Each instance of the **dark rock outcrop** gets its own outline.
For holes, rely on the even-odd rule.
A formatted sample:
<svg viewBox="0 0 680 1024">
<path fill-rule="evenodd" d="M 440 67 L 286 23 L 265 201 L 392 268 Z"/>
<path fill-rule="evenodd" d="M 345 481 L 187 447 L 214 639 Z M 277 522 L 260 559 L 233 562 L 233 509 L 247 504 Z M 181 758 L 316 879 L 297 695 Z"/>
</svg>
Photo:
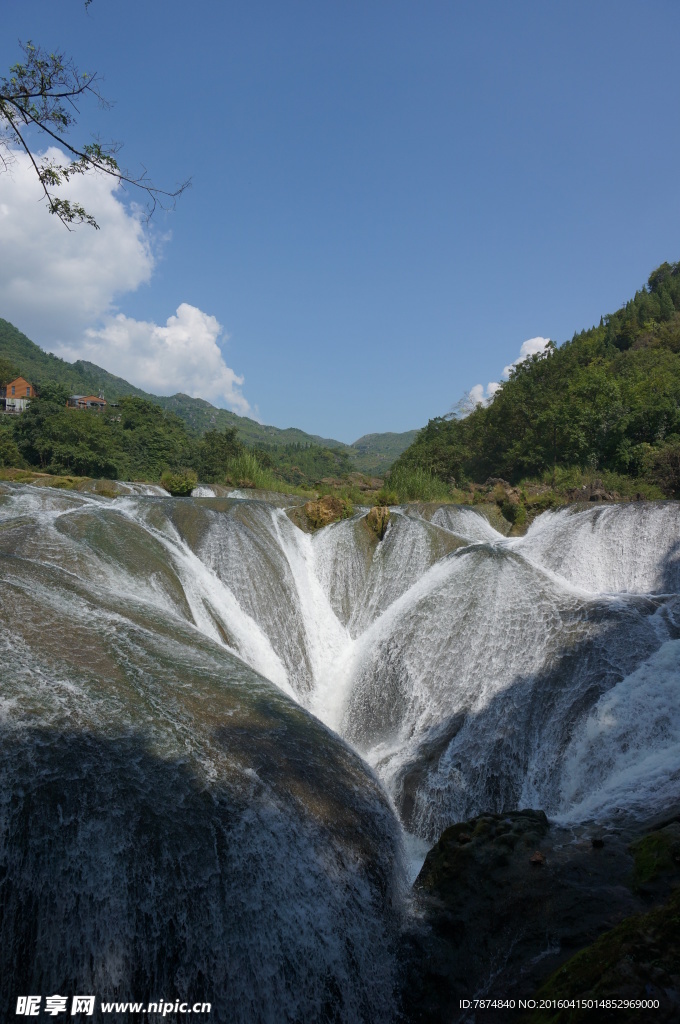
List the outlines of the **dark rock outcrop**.
<svg viewBox="0 0 680 1024">
<path fill-rule="evenodd" d="M 573 488 L 567 492 L 567 497 L 569 502 L 585 502 L 620 501 L 621 497 L 617 491 L 608 491 L 601 480 L 597 479 L 591 483 L 584 484 L 579 488 Z"/>
<path fill-rule="evenodd" d="M 598 1021 L 635 1024 L 644 1019 L 654 1020 L 660 1024 L 675 1024 L 680 1018 L 680 888 L 676 888 L 667 903 L 648 912 L 632 916 L 598 938 L 595 943 L 578 953 L 552 975 L 536 994 L 537 1001 L 557 1001 L 558 1005 L 535 1011 L 529 1019 L 529 1024 L 577 1024 L 591 1020 L 596 1012 Z M 633 1006 L 601 1007 L 596 1010 L 569 1005 L 578 1000 L 611 1000 L 613 996 L 618 1000 L 643 1001 L 658 1001 L 658 1005 L 646 1009 Z M 559 1001 L 568 1003 L 560 1009 Z"/>
<path fill-rule="evenodd" d="M 566 829 L 550 823 L 542 811 L 528 810 L 499 814 L 485 814 L 447 828 L 426 859 L 414 887 L 416 923 L 404 942 L 404 1018 L 413 1024 L 435 1024 L 515 1020 L 512 1010 L 473 1010 L 460 1008 L 460 1000 L 479 998 L 535 998 L 542 985 L 558 998 L 579 996 L 569 985 L 582 985 L 581 997 L 589 996 L 588 957 L 578 951 L 592 947 L 611 980 L 609 997 L 618 995 L 616 986 L 627 970 L 620 957 L 633 956 L 633 964 L 624 987 L 630 998 L 649 998 L 649 987 L 666 992 L 664 1005 L 672 1016 L 654 1016 L 660 1021 L 678 1020 L 675 1000 L 680 990 L 680 967 L 677 963 L 679 918 L 677 897 L 654 917 L 649 907 L 669 897 L 680 880 L 680 825 L 677 821 L 645 829 L 584 826 Z M 675 956 L 661 957 L 656 975 L 648 959 L 673 932 Z M 537 1017 L 535 1021 L 561 1021 L 576 1019 L 567 1016 Z"/>
</svg>

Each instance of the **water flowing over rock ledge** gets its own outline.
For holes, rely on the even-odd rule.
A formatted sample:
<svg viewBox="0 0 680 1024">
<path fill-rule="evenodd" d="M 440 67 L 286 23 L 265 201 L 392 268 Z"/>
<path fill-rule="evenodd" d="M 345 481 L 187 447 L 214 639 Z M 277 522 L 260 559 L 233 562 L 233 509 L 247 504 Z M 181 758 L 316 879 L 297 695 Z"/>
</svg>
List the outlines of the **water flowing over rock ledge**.
<svg viewBox="0 0 680 1024">
<path fill-rule="evenodd" d="M 545 865 L 523 867 L 551 878 L 560 837 L 592 826 L 630 828 L 680 800 L 679 505 L 672 501 L 544 512 L 523 537 L 505 537 L 482 513 L 457 506 L 393 508 L 380 540 L 360 513 L 308 535 L 286 513 L 286 504 L 237 495 L 174 500 L 160 494 L 107 497 L 8 484 L 0 486 L 1 640 L 5 666 L 1 695 L 3 795 L 0 799 L 3 983 L 63 988 L 64 979 L 125 999 L 142 990 L 198 991 L 229 1021 L 396 1021 L 404 872 L 399 823 L 433 843 L 447 827 L 481 814 L 512 818 L 519 808 L 542 807 L 552 820 Z"/>
</svg>

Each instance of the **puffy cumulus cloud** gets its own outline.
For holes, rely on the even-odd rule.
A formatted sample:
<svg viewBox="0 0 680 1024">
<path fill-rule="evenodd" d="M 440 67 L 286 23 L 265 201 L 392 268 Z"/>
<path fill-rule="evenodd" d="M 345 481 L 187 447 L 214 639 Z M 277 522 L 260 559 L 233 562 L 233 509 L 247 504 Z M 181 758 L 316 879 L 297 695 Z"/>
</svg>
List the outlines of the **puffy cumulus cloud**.
<svg viewBox="0 0 680 1024">
<path fill-rule="evenodd" d="M 542 354 L 550 343 L 550 339 L 541 337 L 535 337 L 526 341 L 521 345 L 519 357 L 510 364 L 505 367 L 503 373 L 503 378 L 508 380 L 513 367 L 535 354 Z"/>
<path fill-rule="evenodd" d="M 489 382 L 485 387 L 481 384 L 474 385 L 461 401 L 456 409 L 465 415 L 474 410 L 478 404 L 487 405 L 492 401 L 494 396 L 501 386 L 500 382 Z M 521 344 L 519 357 L 503 369 L 502 380 L 509 379 L 512 369 L 526 359 L 535 354 L 544 353 L 550 342 L 550 338 L 536 337 L 527 340 Z"/>
<path fill-rule="evenodd" d="M 46 208 L 35 172 L 26 153 L 11 151 L 8 169 L 0 174 L 0 316 L 11 321 L 37 343 L 69 360 L 85 358 L 153 393 L 170 394 L 180 391 L 224 405 L 243 415 L 251 410 L 240 390 L 244 380 L 226 365 L 218 342 L 223 330 L 215 318 L 184 302 L 163 326 L 118 314 L 115 300 L 150 280 L 156 263 L 150 237 L 139 211 L 121 201 L 124 194 L 115 179 L 103 174 L 85 174 L 59 189 L 62 196 L 78 200 L 95 218 L 101 230 L 83 226 L 70 233 Z M 36 158 L 64 162 L 66 157 L 53 147 Z"/>
<path fill-rule="evenodd" d="M 106 313 L 112 311 L 115 297 L 136 289 L 151 278 L 155 261 L 150 240 L 139 211 L 121 202 L 122 190 L 115 180 L 103 174 L 88 174 L 77 177 L 59 190 L 65 198 L 76 198 L 98 221 L 100 231 L 84 226 L 70 233 L 57 218 L 49 214 L 35 172 L 26 153 L 11 152 L 8 168 L 0 173 L 0 313 L 43 346 L 76 336 Z M 36 157 L 64 162 L 65 157 L 57 148 L 52 148 Z"/>
<path fill-rule="evenodd" d="M 153 393 L 167 395 L 182 392 L 193 397 L 200 397 L 244 415 L 251 413 L 250 405 L 240 390 L 244 379 L 226 365 L 218 341 L 224 331 L 216 318 L 187 303 L 182 303 L 164 326 L 131 318 L 121 314 L 109 318 L 101 328 L 86 330 L 83 342 L 75 346 L 60 346 L 59 354 L 68 359 L 85 358 Z"/>
<path fill-rule="evenodd" d="M 473 386 L 468 393 L 468 398 L 472 408 L 481 403 L 485 405 L 493 398 L 493 396 L 500 386 L 500 384 L 495 382 L 490 382 L 485 388 L 481 383 Z"/>
</svg>

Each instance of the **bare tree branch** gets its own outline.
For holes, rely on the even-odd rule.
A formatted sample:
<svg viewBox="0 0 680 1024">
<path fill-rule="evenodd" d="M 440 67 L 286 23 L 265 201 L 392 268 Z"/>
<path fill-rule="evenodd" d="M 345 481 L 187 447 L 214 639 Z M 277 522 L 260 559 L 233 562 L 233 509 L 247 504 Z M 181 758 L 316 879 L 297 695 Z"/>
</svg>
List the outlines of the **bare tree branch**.
<svg viewBox="0 0 680 1024">
<path fill-rule="evenodd" d="M 174 201 L 191 184 L 188 179 L 173 192 L 156 187 L 148 178 L 145 170 L 138 178 L 120 167 L 114 155 L 119 147 L 115 145 L 105 145 L 97 141 L 80 146 L 71 144 L 65 136 L 77 122 L 79 98 L 93 96 L 100 105 L 107 106 L 99 91 L 99 80 L 97 74 L 81 74 L 72 61 L 59 52 L 50 53 L 29 41 L 23 46 L 24 62 L 12 65 L 8 77 L 0 78 L 0 160 L 6 170 L 12 147 L 17 146 L 28 155 L 41 185 L 50 211 L 70 230 L 72 225 L 85 223 L 98 229 L 97 221 L 80 204 L 58 196 L 55 190 L 74 176 L 92 170 L 105 173 L 124 185 L 132 186 L 145 192 L 147 197 L 147 217 L 151 216 L 159 204 L 164 209 L 174 206 Z M 66 150 L 70 161 L 62 163 L 46 159 L 39 164 L 31 153 L 25 130 L 36 130 Z M 88 7 L 92 0 L 85 0 Z"/>
</svg>

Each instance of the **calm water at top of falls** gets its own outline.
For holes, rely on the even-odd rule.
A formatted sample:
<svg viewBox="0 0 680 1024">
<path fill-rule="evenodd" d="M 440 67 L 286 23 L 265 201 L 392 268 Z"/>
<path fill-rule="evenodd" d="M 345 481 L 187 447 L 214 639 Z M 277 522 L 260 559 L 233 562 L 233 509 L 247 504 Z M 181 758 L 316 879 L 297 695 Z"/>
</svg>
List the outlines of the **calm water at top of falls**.
<svg viewBox="0 0 680 1024">
<path fill-rule="evenodd" d="M 405 864 L 397 816 L 412 835 L 433 841 L 448 824 L 481 811 L 539 807 L 563 823 L 650 813 L 678 800 L 680 789 L 680 504 L 665 502 L 544 512 L 523 538 L 505 538 L 477 511 L 444 505 L 425 518 L 413 510 L 394 510 L 384 541 L 378 544 L 359 515 L 309 536 L 292 524 L 280 499 L 273 503 L 239 497 L 172 498 L 133 494 L 113 500 L 40 488 L 0 484 L 0 641 L 5 669 L 0 697 L 3 737 L 0 878 L 9 878 L 0 971 L 15 975 L 29 936 L 50 935 L 22 982 L 67 977 L 112 993 L 162 985 L 177 993 L 210 977 L 224 1020 L 392 1020 L 395 965 L 391 949 L 399 923 Z M 171 904 L 175 922 L 169 939 L 163 913 Z"/>
</svg>

